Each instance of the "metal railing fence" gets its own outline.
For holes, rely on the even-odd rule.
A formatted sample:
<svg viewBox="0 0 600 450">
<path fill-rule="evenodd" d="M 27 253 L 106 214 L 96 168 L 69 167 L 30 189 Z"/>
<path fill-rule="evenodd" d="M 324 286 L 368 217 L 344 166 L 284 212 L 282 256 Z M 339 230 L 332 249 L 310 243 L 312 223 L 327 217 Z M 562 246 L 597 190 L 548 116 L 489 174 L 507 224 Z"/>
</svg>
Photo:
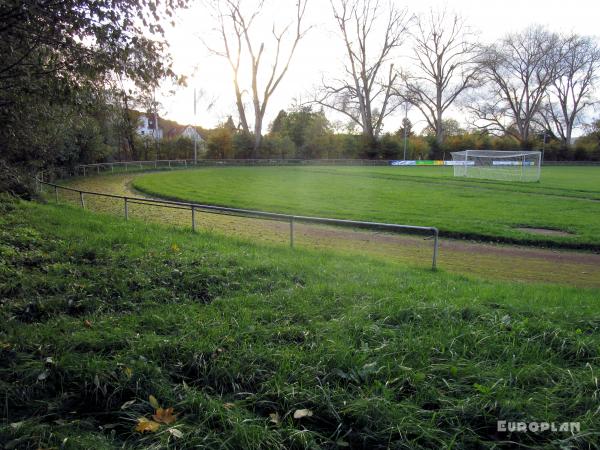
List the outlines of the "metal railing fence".
<svg viewBox="0 0 600 450">
<path fill-rule="evenodd" d="M 44 174 L 39 174 L 36 178 L 39 193 L 47 194 L 49 189 L 57 204 L 59 200 L 59 192 L 67 192 L 75 195 L 75 200 L 84 210 L 86 206 L 86 196 L 94 196 L 121 201 L 124 220 L 129 220 L 129 205 L 143 205 L 155 207 L 177 209 L 190 211 L 190 223 L 192 231 L 197 231 L 196 214 L 201 212 L 236 216 L 248 218 L 272 220 L 289 223 L 289 245 L 294 248 L 295 224 L 299 222 L 311 224 L 330 225 L 399 233 L 413 233 L 430 235 L 433 239 L 432 270 L 436 270 L 439 245 L 439 232 L 436 227 L 418 226 L 339 219 L 277 213 L 237 208 L 226 207 L 196 203 L 153 199 L 88 191 L 64 186 L 44 180 Z"/>
</svg>

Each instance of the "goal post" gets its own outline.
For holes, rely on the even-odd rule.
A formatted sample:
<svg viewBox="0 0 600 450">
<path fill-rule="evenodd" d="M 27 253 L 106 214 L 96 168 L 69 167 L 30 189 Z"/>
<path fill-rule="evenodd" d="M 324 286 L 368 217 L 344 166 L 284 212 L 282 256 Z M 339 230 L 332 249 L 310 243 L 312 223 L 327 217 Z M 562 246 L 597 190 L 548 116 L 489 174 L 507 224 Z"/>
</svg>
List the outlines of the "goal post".
<svg viewBox="0 0 600 450">
<path fill-rule="evenodd" d="M 457 176 L 506 181 L 535 182 L 539 181 L 541 173 L 541 152 L 537 151 L 503 151 L 481 150 L 466 150 L 451 153 L 453 159 L 452 164 L 454 167 L 454 176 Z"/>
</svg>

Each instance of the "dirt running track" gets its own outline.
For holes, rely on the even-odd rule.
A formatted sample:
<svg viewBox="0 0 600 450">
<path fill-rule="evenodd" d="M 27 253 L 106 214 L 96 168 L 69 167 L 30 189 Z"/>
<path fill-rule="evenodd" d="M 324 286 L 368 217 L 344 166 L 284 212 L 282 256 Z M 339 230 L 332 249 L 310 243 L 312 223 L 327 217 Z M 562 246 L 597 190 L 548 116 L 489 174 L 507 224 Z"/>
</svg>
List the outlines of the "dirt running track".
<svg viewBox="0 0 600 450">
<path fill-rule="evenodd" d="M 600 287 L 600 254 L 519 246 L 500 245 L 441 238 L 438 268 L 448 272 L 491 279 L 565 284 L 586 287 Z M 399 262 L 419 267 L 428 267 L 431 263 L 433 240 L 421 237 L 303 224 L 297 223 L 295 229 L 295 244 L 299 247 L 326 249 L 343 253 Z M 202 213 L 197 213 L 196 222 L 199 231 L 206 231 L 235 236 L 244 239 L 282 245 L 289 243 L 289 227 L 287 223 Z M 146 197 L 130 187 L 134 174 L 82 178 L 69 182 L 69 186 L 90 191 L 141 197 Z M 159 208 L 132 204 L 129 208 L 130 217 L 147 221 L 190 227 L 191 220 L 189 211 Z M 122 214 L 123 209 L 122 202 L 99 197 L 86 196 L 86 205 L 90 210 Z M 78 196 L 61 192 L 61 201 L 79 203 Z"/>
</svg>

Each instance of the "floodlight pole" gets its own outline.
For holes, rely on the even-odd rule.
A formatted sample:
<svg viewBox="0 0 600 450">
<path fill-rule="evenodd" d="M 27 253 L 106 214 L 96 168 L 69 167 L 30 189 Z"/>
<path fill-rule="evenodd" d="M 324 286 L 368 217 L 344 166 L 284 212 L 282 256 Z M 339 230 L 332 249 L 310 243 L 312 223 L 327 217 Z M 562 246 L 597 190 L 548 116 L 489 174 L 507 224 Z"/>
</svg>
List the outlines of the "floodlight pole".
<svg viewBox="0 0 600 450">
<path fill-rule="evenodd" d="M 194 88 L 193 110 L 194 110 L 194 140 L 194 165 L 197 165 L 197 139 L 196 132 L 197 134 L 196 125 L 196 107 L 197 101 L 196 88 Z"/>
<path fill-rule="evenodd" d="M 407 126 L 408 120 L 407 116 L 408 108 L 408 102 L 405 102 L 405 115 L 403 127 L 404 129 L 404 149 L 403 160 L 406 161 L 407 145 Z"/>
<path fill-rule="evenodd" d="M 547 136 L 546 129 L 544 129 L 543 133 L 543 143 L 541 159 L 541 163 L 543 163 L 545 150 Z"/>
<path fill-rule="evenodd" d="M 153 135 L 155 139 L 155 143 L 157 159 L 160 151 L 159 145 L 158 134 L 158 120 L 157 107 L 156 100 L 155 87 L 153 87 L 153 98 L 154 120 L 154 130 Z"/>
</svg>

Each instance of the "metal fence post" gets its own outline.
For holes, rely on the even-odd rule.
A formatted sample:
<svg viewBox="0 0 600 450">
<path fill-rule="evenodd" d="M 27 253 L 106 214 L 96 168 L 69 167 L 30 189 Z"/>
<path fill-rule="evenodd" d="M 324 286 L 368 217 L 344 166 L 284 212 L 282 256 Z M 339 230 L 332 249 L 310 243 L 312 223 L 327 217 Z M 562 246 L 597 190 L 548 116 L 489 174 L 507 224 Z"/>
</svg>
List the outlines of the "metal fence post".
<svg viewBox="0 0 600 450">
<path fill-rule="evenodd" d="M 58 205 L 59 200 L 58 197 L 58 187 L 56 186 L 54 186 L 55 196 L 55 200 Z"/>
<path fill-rule="evenodd" d="M 290 218 L 290 247 L 293 248 L 294 246 L 294 218 L 292 215 Z"/>
<path fill-rule="evenodd" d="M 87 167 L 83 166 L 83 175 L 85 178 L 86 174 L 86 168 Z"/>
<path fill-rule="evenodd" d="M 82 209 L 85 209 L 84 194 L 84 193 L 80 191 L 80 202 Z"/>
<path fill-rule="evenodd" d="M 195 208 L 193 205 L 191 208 L 191 213 L 192 227 L 192 231 L 195 232 L 196 230 L 195 213 Z"/>
<path fill-rule="evenodd" d="M 115 172 L 114 171 L 114 164 L 111 164 L 111 173 Z"/>
<path fill-rule="evenodd" d="M 101 173 L 100 172 L 100 167 L 98 164 L 97 169 L 97 174 Z"/>
<path fill-rule="evenodd" d="M 432 270 L 436 270 L 437 263 L 438 247 L 439 236 L 439 232 L 437 228 L 434 228 L 434 246 L 432 262 Z"/>
<path fill-rule="evenodd" d="M 124 197 L 124 210 L 125 220 L 128 220 L 128 215 L 129 217 L 128 210 L 128 201 L 127 197 Z"/>
</svg>

